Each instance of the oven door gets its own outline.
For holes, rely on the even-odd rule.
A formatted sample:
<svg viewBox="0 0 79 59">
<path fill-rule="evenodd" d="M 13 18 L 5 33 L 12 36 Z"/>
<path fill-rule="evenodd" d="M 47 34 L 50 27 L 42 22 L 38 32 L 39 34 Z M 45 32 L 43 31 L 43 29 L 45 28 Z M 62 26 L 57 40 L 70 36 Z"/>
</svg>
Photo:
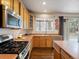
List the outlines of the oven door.
<svg viewBox="0 0 79 59">
<path fill-rule="evenodd" d="M 29 59 L 29 57 L 30 45 L 31 45 L 30 42 L 29 42 L 22 52 L 19 54 L 19 59 Z"/>
</svg>

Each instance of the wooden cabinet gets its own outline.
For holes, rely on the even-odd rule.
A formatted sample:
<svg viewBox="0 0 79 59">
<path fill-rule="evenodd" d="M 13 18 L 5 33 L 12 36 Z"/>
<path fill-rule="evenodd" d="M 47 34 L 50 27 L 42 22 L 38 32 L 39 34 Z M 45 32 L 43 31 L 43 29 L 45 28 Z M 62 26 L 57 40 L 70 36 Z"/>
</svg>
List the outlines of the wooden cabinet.
<svg viewBox="0 0 79 59">
<path fill-rule="evenodd" d="M 10 9 L 13 10 L 14 6 L 14 0 L 0 0 L 1 4 L 5 5 L 6 6 Z"/>
<path fill-rule="evenodd" d="M 32 26 L 32 24 L 31 23 L 33 23 L 28 21 L 31 21 L 29 20 L 33 17 L 30 17 L 29 12 L 23 4 L 22 1 L 18 0 L 0 0 L 0 4 L 2 4 L 6 6 L 10 9 L 16 13 L 16 15 L 20 15 L 22 18 L 23 25 L 22 23 L 23 30 L 24 29 L 29 29 L 29 24 L 30 23 L 31 25 L 30 26 Z"/>
<path fill-rule="evenodd" d="M 19 13 L 19 0 L 14 0 L 14 10 L 18 15 Z"/>
<path fill-rule="evenodd" d="M 20 13 L 19 14 L 20 14 L 20 16 L 22 17 L 22 21 L 23 21 L 23 5 L 20 3 Z M 22 24 L 22 27 L 23 27 L 23 24 Z M 23 22 L 22 22 L 23 23 Z"/>
<path fill-rule="evenodd" d="M 34 36 L 33 39 L 33 47 L 40 47 L 40 37 L 38 36 Z"/>
<path fill-rule="evenodd" d="M 47 40 L 46 42 L 47 44 L 46 43 L 47 47 L 53 47 L 53 43 L 52 36 L 47 36 L 46 40 Z"/>
<path fill-rule="evenodd" d="M 34 36 L 33 39 L 33 47 L 43 47 L 44 48 L 45 47 L 52 48 L 52 41 L 51 36 Z"/>
<path fill-rule="evenodd" d="M 54 49 L 54 59 L 61 59 L 61 54 L 59 53 Z"/>
<path fill-rule="evenodd" d="M 29 30 L 29 13 L 27 9 L 26 11 L 26 21 L 27 27 Z"/>
<path fill-rule="evenodd" d="M 1 4 L 1 0 L 0 0 L 0 4 Z"/>
<path fill-rule="evenodd" d="M 10 1 L 9 7 L 12 11 L 14 8 L 14 0 L 8 0 Z"/>
<path fill-rule="evenodd" d="M 7 5 L 8 2 L 5 0 L 0 0 L 1 2 L 1 4 L 6 5 Z M 6 2 L 7 2 L 7 3 L 6 4 Z"/>
<path fill-rule="evenodd" d="M 61 50 L 61 59 L 74 59 L 69 55 L 62 49 Z"/>
<path fill-rule="evenodd" d="M 20 4 L 20 15 L 22 18 L 23 20 L 23 6 L 21 2 Z"/>
<path fill-rule="evenodd" d="M 45 36 L 40 36 L 40 47 L 46 47 L 46 40 Z"/>
<path fill-rule="evenodd" d="M 32 29 L 33 29 L 33 15 L 30 15 L 30 17 L 29 21 L 30 19 L 29 24 L 29 28 Z"/>
<path fill-rule="evenodd" d="M 26 9 L 24 7 L 24 13 L 22 14 L 24 14 L 23 18 L 24 16 L 23 21 L 23 28 L 26 29 L 27 29 L 27 28 L 26 24 L 27 26 L 26 21 Z"/>
<path fill-rule="evenodd" d="M 53 44 L 54 50 L 54 59 L 61 59 L 61 51 L 60 47 L 56 44 L 55 43 Z"/>
<path fill-rule="evenodd" d="M 53 44 L 54 50 L 54 59 L 73 59 L 69 54 L 64 51 L 66 50 L 64 50 L 55 43 Z"/>
</svg>

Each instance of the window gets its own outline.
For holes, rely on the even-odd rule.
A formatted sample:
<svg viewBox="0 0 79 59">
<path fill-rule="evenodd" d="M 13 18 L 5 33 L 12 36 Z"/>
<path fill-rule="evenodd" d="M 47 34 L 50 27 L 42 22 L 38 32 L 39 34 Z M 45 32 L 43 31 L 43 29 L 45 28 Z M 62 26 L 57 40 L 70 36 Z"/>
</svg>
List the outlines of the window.
<svg viewBox="0 0 79 59">
<path fill-rule="evenodd" d="M 55 29 L 55 18 L 53 17 L 45 17 L 47 18 L 41 17 L 36 17 L 35 24 L 35 32 L 40 32 L 44 33 L 42 32 L 47 33 L 51 33 L 59 31 L 57 30 L 59 29 Z"/>
</svg>

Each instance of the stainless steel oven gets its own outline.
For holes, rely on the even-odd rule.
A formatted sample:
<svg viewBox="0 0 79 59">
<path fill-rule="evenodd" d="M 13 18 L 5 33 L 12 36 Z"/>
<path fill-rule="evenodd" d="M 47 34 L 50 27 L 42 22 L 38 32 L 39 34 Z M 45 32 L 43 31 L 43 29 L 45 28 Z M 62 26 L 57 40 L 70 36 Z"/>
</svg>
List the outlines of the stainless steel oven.
<svg viewBox="0 0 79 59">
<path fill-rule="evenodd" d="M 29 54 L 31 43 L 28 41 L 13 41 L 13 39 L 12 35 L 0 35 L 0 54 L 17 54 L 17 56 L 18 54 L 17 59 L 29 59 Z"/>
<path fill-rule="evenodd" d="M 22 28 L 22 20 L 21 16 L 20 16 L 13 11 L 8 8 L 5 7 L 7 6 L 1 5 L 0 6 L 0 16 L 1 14 L 0 18 L 1 20 L 0 27 L 4 27 L 17 28 Z"/>
<path fill-rule="evenodd" d="M 30 44 L 31 46 L 30 41 L 27 45 L 22 51 L 19 55 L 19 59 L 29 59 L 29 55 L 30 47 Z"/>
</svg>

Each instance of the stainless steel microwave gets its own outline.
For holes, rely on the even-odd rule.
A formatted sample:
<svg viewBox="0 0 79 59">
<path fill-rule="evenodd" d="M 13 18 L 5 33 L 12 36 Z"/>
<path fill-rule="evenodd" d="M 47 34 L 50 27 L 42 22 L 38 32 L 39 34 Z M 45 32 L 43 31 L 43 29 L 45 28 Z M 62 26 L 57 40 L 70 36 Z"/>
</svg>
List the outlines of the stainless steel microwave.
<svg viewBox="0 0 79 59">
<path fill-rule="evenodd" d="M 19 14 L 14 14 L 16 13 L 11 10 L 7 8 L 5 7 L 7 6 L 1 5 L 0 6 L 0 21 L 1 19 L 0 25 L 1 29 L 3 27 L 16 28 L 22 28 L 22 20 L 21 16 L 17 15 Z"/>
</svg>

